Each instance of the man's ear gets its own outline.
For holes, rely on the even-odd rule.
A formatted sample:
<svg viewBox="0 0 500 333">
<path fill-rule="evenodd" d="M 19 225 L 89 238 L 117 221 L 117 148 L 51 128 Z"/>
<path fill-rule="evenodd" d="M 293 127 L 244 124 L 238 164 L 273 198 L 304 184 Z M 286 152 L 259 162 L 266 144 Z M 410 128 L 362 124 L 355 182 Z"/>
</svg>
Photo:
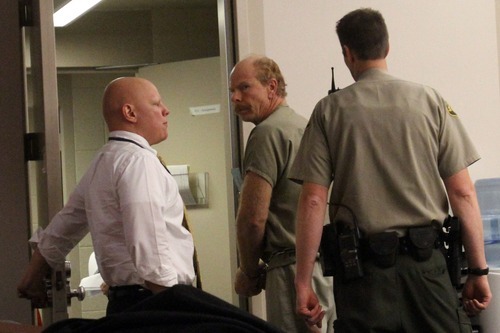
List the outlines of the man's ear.
<svg viewBox="0 0 500 333">
<path fill-rule="evenodd" d="M 278 87 L 278 83 L 276 79 L 274 78 L 272 78 L 268 80 L 267 88 L 268 90 L 268 97 L 271 98 L 275 96 L 277 92 Z"/>
<path fill-rule="evenodd" d="M 349 47 L 345 45 L 343 45 L 343 54 L 346 59 L 348 59 L 349 62 L 354 62 L 355 58 L 355 56 Z"/>
<path fill-rule="evenodd" d="M 129 104 L 124 104 L 122 107 L 122 113 L 124 117 L 124 119 L 128 121 L 133 123 L 137 122 L 137 115 L 134 109 L 133 105 Z"/>
</svg>

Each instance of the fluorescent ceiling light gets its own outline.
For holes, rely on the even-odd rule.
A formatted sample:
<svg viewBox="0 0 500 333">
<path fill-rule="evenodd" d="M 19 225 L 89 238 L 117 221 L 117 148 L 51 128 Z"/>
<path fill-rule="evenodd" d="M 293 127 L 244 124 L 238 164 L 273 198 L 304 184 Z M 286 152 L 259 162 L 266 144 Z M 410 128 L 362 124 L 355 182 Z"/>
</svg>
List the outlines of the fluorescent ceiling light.
<svg viewBox="0 0 500 333">
<path fill-rule="evenodd" d="M 80 16 L 100 2 L 102 0 L 72 0 L 65 5 L 60 9 L 53 15 L 54 25 L 56 27 L 61 27 L 65 26 Z"/>
</svg>

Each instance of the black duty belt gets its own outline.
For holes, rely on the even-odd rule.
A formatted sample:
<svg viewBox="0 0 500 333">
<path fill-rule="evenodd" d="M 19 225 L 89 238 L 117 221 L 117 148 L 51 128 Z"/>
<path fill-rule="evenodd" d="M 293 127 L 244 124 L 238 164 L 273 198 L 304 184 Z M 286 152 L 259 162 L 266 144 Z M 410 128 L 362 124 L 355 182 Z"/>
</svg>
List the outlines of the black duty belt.
<svg viewBox="0 0 500 333">
<path fill-rule="evenodd" d="M 408 234 L 399 238 L 395 232 L 387 232 L 376 234 L 364 239 L 360 239 L 361 258 L 367 260 L 373 259 L 382 267 L 389 267 L 393 265 L 396 255 L 411 255 L 416 261 L 424 261 L 429 259 L 432 254 L 432 250 L 440 248 L 440 245 L 437 230 L 431 226 L 426 226 L 422 227 L 408 228 Z"/>
<path fill-rule="evenodd" d="M 414 244 L 411 241 L 408 236 L 404 236 L 402 237 L 398 237 L 397 248 L 397 253 L 400 255 L 407 255 L 412 254 L 412 249 L 414 248 Z M 365 238 L 360 240 L 360 245 L 362 253 L 369 256 L 372 251 L 369 245 L 368 239 Z M 435 242 L 428 247 L 435 249 L 439 249 L 440 248 L 440 244 L 439 242 Z"/>
</svg>

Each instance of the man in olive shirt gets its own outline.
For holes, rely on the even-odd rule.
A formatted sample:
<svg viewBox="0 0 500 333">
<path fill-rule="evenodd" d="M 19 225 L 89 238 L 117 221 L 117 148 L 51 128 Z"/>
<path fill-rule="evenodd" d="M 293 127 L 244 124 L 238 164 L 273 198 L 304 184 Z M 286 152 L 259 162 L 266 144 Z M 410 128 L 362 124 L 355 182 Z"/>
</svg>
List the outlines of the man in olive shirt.
<svg viewBox="0 0 500 333">
<path fill-rule="evenodd" d="M 357 332 L 471 332 L 471 325 L 466 315 L 476 315 L 487 307 L 491 299 L 484 250 L 481 219 L 474 187 L 466 168 L 480 158 L 457 116 L 437 91 L 431 88 L 396 78 L 387 73 L 386 58 L 389 48 L 387 28 L 381 13 L 370 9 L 360 9 L 347 14 L 336 25 L 346 65 L 357 82 L 317 102 L 289 177 L 303 184 L 297 216 L 297 312 L 311 325 L 321 318 L 321 307 L 311 286 L 311 272 L 320 240 L 329 187 L 334 182 L 329 202 L 332 222 L 338 228 L 358 229 L 361 236 L 358 256 L 363 270 L 358 278 L 339 258 L 334 264 L 342 269 L 335 277 L 334 292 L 338 318 L 334 323 L 335 333 Z M 444 257 L 433 243 L 427 244 L 425 254 L 410 251 L 416 248 L 411 237 L 416 229 L 429 231 L 425 237 L 436 236 L 430 221 L 443 222 L 448 215 L 448 199 L 453 212 L 461 221 L 463 243 L 466 249 L 469 272 L 463 291 L 463 309 L 449 278 Z M 370 241 L 390 236 L 395 240 L 393 261 L 382 263 L 380 247 L 388 244 Z"/>
<path fill-rule="evenodd" d="M 285 101 L 286 92 L 284 79 L 277 64 L 269 58 L 253 56 L 239 62 L 232 71 L 230 79 L 231 96 L 235 113 L 244 121 L 249 121 L 256 125 L 248 138 L 243 165 L 244 180 L 240 197 L 240 203 L 237 218 L 237 233 L 240 261 L 240 266 L 236 274 L 235 289 L 239 295 L 252 296 L 261 292 L 265 279 L 267 320 L 287 333 L 300 332 L 310 332 L 307 326 L 295 313 L 295 296 L 293 283 L 295 276 L 295 222 L 297 202 L 301 187 L 288 179 L 288 172 L 297 150 L 307 121 L 292 110 Z M 315 287 L 327 312 L 323 331 L 332 330 L 333 304 L 332 279 L 323 277 L 321 270 L 316 262 L 315 269 Z M 268 264 L 265 274 L 259 264 L 261 259 Z"/>
</svg>

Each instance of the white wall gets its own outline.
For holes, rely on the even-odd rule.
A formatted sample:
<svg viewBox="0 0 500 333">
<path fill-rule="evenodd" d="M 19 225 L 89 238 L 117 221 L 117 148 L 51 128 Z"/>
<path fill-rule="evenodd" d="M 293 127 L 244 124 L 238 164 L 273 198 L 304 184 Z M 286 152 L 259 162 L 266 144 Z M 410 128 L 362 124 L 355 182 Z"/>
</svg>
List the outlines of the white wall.
<svg viewBox="0 0 500 333">
<path fill-rule="evenodd" d="M 362 7 L 369 7 L 380 10 L 384 16 L 389 30 L 391 49 L 388 58 L 389 69 L 392 74 L 407 79 L 427 84 L 439 90 L 459 115 L 482 156 L 482 160 L 472 166 L 470 170 L 474 179 L 494 177 L 500 177 L 500 113 L 498 49 L 495 0 L 460 1 L 456 0 L 442 0 L 438 2 L 431 0 L 401 0 L 397 2 L 386 0 L 317 0 L 313 1 L 303 0 L 237 0 L 239 55 L 243 57 L 250 53 L 264 53 L 278 62 L 288 83 L 288 102 L 298 112 L 309 117 L 316 102 L 327 94 L 331 81 L 331 66 L 335 67 L 336 83 L 341 88 L 351 84 L 353 80 L 344 64 L 335 29 L 336 22 L 349 11 Z"/>
</svg>

